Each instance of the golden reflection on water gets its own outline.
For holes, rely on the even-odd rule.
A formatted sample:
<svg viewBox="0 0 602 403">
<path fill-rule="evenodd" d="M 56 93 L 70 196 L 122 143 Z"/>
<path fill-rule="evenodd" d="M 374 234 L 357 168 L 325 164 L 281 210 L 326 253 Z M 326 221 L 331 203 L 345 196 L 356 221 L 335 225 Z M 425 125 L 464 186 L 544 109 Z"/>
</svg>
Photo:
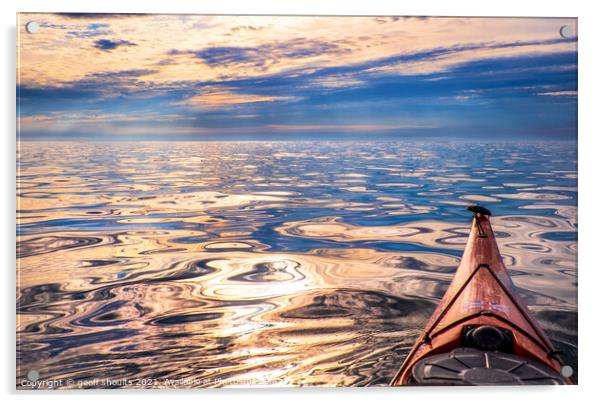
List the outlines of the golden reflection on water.
<svg viewBox="0 0 602 403">
<path fill-rule="evenodd" d="M 496 214 L 493 223 L 504 259 L 516 283 L 550 335 L 576 368 L 576 191 L 572 159 L 554 166 L 546 154 L 568 146 L 536 144 L 507 151 L 503 145 L 479 150 L 491 154 L 486 165 L 475 169 L 474 150 L 464 151 L 464 145 L 442 147 L 435 144 L 348 143 L 31 143 L 20 144 L 18 185 L 17 386 L 32 368 L 44 379 L 84 380 L 111 378 L 196 381 L 182 384 L 125 385 L 120 387 L 171 387 L 263 385 L 384 385 L 389 382 L 451 280 L 469 231 L 469 216 L 461 207 L 473 201 L 489 203 Z M 503 160 L 510 154 L 523 165 L 508 169 Z M 549 179 L 545 171 L 558 173 Z"/>
</svg>

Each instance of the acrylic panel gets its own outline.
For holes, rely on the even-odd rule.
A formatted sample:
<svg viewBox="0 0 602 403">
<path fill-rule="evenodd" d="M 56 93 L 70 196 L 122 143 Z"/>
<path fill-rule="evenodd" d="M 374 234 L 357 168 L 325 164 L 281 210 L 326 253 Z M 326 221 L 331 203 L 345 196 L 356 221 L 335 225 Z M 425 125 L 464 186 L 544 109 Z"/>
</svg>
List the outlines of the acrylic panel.
<svg viewBox="0 0 602 403">
<path fill-rule="evenodd" d="M 156 388 L 439 385 L 577 384 L 577 20 L 573 18 L 490 18 L 357 16 L 276 16 L 25 13 L 17 17 L 17 180 L 16 389 Z"/>
</svg>

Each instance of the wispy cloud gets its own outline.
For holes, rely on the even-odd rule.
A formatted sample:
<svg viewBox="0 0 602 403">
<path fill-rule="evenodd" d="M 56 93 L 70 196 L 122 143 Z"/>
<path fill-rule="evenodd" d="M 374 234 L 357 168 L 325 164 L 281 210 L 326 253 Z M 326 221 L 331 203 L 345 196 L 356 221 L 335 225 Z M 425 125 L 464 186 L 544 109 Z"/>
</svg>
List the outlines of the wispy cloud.
<svg viewBox="0 0 602 403">
<path fill-rule="evenodd" d="M 312 79 L 309 80 L 310 85 L 314 85 L 331 89 L 344 88 L 350 88 L 362 86 L 366 81 L 354 76 L 353 74 L 342 74 L 340 75 L 328 75 Z"/>
<path fill-rule="evenodd" d="M 56 13 L 55 16 L 62 18 L 76 19 L 91 20 L 101 20 L 116 19 L 147 16 L 149 14 L 135 13 Z"/>
<path fill-rule="evenodd" d="M 94 37 L 111 35 L 114 33 L 109 28 L 111 24 L 105 23 L 92 23 L 80 27 L 79 25 L 72 26 L 70 31 L 66 33 L 66 38 L 92 38 Z"/>
<path fill-rule="evenodd" d="M 541 92 L 537 94 L 543 96 L 564 97 L 576 97 L 577 95 L 577 91 L 551 91 L 549 92 Z"/>
<path fill-rule="evenodd" d="M 183 50 L 173 49 L 168 52 L 168 56 L 183 55 L 193 56 L 209 66 L 224 66 L 231 67 L 239 65 L 249 65 L 253 67 L 260 68 L 276 64 L 285 63 L 292 59 L 309 59 L 318 57 L 335 56 L 344 53 L 351 52 L 351 49 L 345 48 L 333 42 L 310 40 L 306 38 L 294 38 L 288 40 L 259 44 L 255 46 L 212 46 L 197 50 Z"/>
<path fill-rule="evenodd" d="M 138 46 L 135 43 L 125 40 L 100 39 L 95 41 L 94 46 L 98 49 L 105 51 L 113 50 L 119 47 L 126 46 Z"/>
<path fill-rule="evenodd" d="M 280 101 L 292 101 L 299 100 L 301 97 L 289 96 L 266 95 L 243 93 L 237 93 L 224 89 L 209 88 L 196 95 L 190 97 L 182 101 L 177 102 L 174 104 L 188 106 L 195 108 L 206 109 L 231 108 L 239 105 Z"/>
<path fill-rule="evenodd" d="M 400 124 L 304 124 L 298 125 L 282 124 L 266 125 L 266 127 L 274 131 L 289 132 L 308 132 L 312 131 L 325 132 L 373 132 L 399 130 L 416 129 L 433 129 L 439 127 L 436 125 L 409 123 L 404 123 Z"/>
<path fill-rule="evenodd" d="M 140 127 L 144 128 L 163 127 L 164 132 L 166 126 L 171 127 L 178 122 L 185 123 L 195 119 L 194 117 L 178 114 L 167 114 L 153 111 L 143 112 L 139 112 L 134 115 L 130 115 L 125 113 L 105 113 L 101 111 L 91 110 L 92 111 L 72 112 L 58 112 L 45 114 L 21 116 L 20 123 L 22 130 L 26 132 L 39 131 L 46 131 L 54 133 L 65 133 L 74 130 L 80 132 L 98 132 L 100 128 L 115 131 L 115 127 Z"/>
</svg>

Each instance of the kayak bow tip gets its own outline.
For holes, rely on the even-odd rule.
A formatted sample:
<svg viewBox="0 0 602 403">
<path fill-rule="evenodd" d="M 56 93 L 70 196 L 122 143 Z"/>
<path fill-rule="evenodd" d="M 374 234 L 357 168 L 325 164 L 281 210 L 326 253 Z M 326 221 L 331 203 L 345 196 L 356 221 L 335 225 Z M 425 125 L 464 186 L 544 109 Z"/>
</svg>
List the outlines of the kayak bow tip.
<svg viewBox="0 0 602 403">
<path fill-rule="evenodd" d="M 466 209 L 476 215 L 490 216 L 492 215 L 489 209 L 486 208 L 482 206 L 476 205 L 471 205 Z"/>
</svg>

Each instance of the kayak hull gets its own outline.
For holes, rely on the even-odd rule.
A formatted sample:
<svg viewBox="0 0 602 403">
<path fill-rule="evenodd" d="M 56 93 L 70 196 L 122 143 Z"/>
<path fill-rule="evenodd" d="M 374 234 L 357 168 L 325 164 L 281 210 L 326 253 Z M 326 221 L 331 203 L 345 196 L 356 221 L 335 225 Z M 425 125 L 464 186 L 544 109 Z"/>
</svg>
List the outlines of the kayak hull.
<svg viewBox="0 0 602 403">
<path fill-rule="evenodd" d="M 417 363 L 428 357 L 466 347 L 470 340 L 470 331 L 477 328 L 498 332 L 507 339 L 501 348 L 507 353 L 541 364 L 556 374 L 560 373 L 562 363 L 547 336 L 532 316 L 516 290 L 505 267 L 497 245 L 488 215 L 476 213 L 473 220 L 471 230 L 463 256 L 453 280 L 411 351 L 391 383 L 394 386 L 416 383 L 411 374 Z M 569 379 L 563 383 L 570 383 Z"/>
</svg>

